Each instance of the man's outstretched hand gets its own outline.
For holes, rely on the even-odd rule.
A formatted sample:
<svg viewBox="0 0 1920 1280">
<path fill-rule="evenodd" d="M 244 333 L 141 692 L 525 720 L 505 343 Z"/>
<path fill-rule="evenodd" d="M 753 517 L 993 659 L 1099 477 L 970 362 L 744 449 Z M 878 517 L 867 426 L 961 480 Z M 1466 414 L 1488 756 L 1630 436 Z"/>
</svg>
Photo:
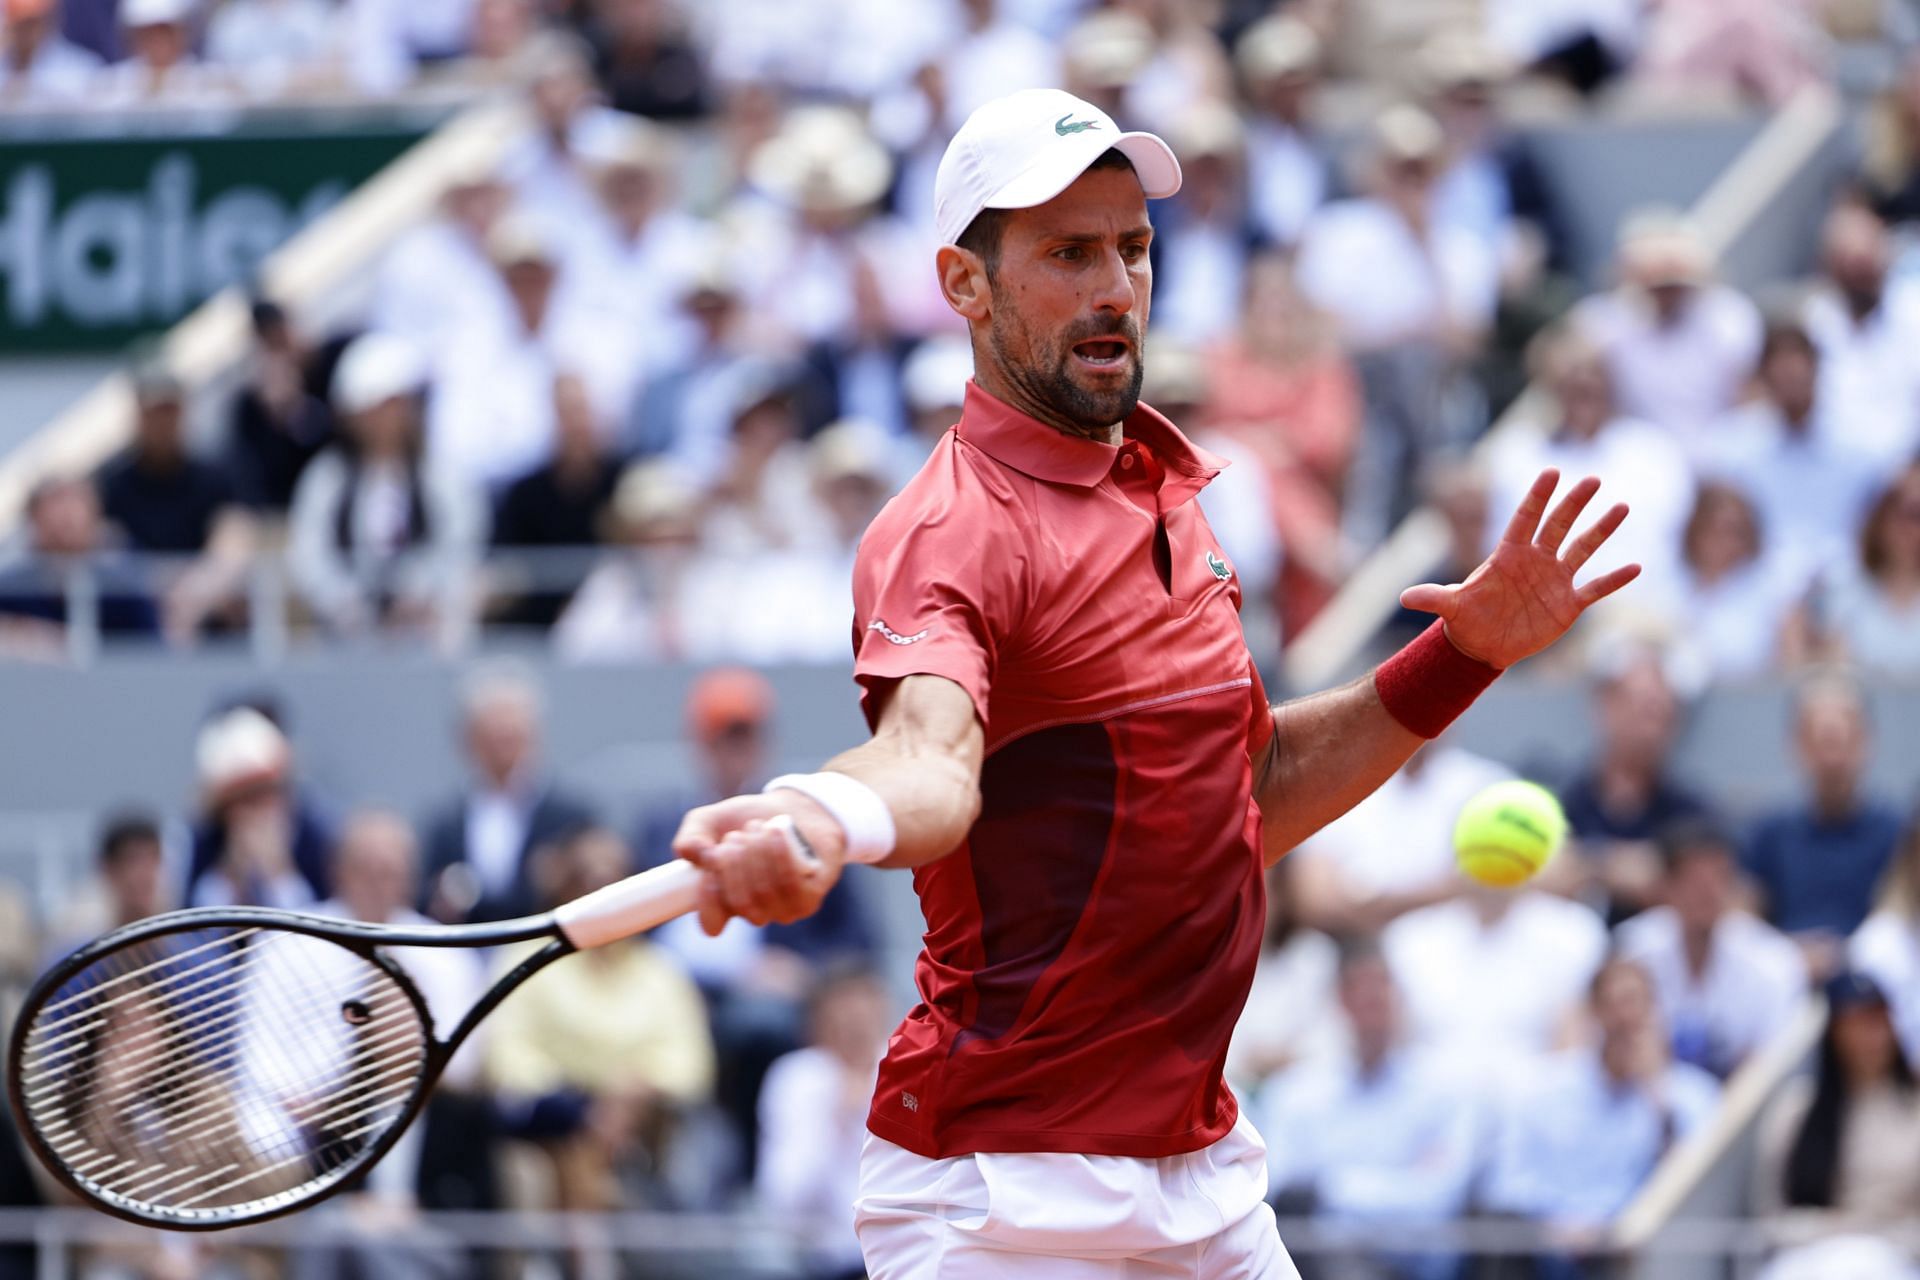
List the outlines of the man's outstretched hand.
<svg viewBox="0 0 1920 1280">
<path fill-rule="evenodd" d="M 1549 646 L 1568 630 L 1586 608 L 1623 587 L 1641 573 L 1639 564 L 1624 565 L 1576 588 L 1574 577 L 1626 518 L 1628 506 L 1617 502 L 1562 550 L 1570 530 L 1600 487 L 1599 479 L 1590 476 L 1577 483 L 1541 523 L 1559 480 L 1558 470 L 1548 469 L 1537 478 L 1490 556 L 1459 585 L 1423 584 L 1406 589 L 1400 597 L 1403 606 L 1442 617 L 1448 638 L 1463 654 L 1502 670 Z"/>
</svg>

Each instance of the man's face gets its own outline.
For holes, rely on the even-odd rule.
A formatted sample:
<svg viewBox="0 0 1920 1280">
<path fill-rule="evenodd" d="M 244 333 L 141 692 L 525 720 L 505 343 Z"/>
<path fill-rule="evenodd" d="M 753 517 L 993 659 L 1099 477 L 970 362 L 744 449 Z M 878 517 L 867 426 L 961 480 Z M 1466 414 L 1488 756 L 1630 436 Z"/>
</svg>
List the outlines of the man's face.
<svg viewBox="0 0 1920 1280">
<path fill-rule="evenodd" d="M 137 443 L 142 456 L 157 462 L 174 462 L 184 451 L 183 424 L 183 405 L 176 399 L 161 397 L 142 403 L 138 409 Z"/>
<path fill-rule="evenodd" d="M 1867 736 L 1865 722 L 1857 706 L 1846 698 L 1830 697 L 1812 702 L 1802 711 L 1798 728 L 1798 746 L 1806 770 L 1818 785 L 1850 784 L 1860 776 L 1866 762 Z"/>
<path fill-rule="evenodd" d="M 1130 415 L 1138 404 L 1143 375 L 1140 352 L 1148 318 L 1152 280 L 1148 251 L 1152 233 L 1139 180 L 1129 168 L 1087 171 L 1055 199 L 1033 208 L 1010 211 L 1003 226 L 997 270 L 992 273 L 988 345 L 1006 380 L 1034 403 L 1088 434 L 1101 434 Z"/>
<path fill-rule="evenodd" d="M 35 548 L 46 555 L 90 555 L 99 543 L 100 514 L 98 500 L 91 486 L 82 482 L 70 482 L 48 490 L 35 502 L 29 513 Z"/>
<path fill-rule="evenodd" d="M 378 819 L 364 824 L 350 834 L 338 858 L 336 876 L 338 894 L 360 920 L 383 923 L 412 900 L 415 886 L 415 853 L 412 838 L 403 825 Z"/>
<path fill-rule="evenodd" d="M 468 744 L 470 756 L 478 772 L 494 786 L 506 786 L 533 756 L 538 735 L 537 715 L 533 707 L 516 698 L 501 697 L 487 702 L 474 710 L 468 723 Z"/>
<path fill-rule="evenodd" d="M 106 867 L 104 877 L 120 918 L 125 921 L 139 920 L 159 910 L 162 852 L 159 842 L 142 837 L 129 842 Z"/>
<path fill-rule="evenodd" d="M 1716 847 L 1703 847 L 1689 852 L 1669 873 L 1667 891 L 1668 901 L 1684 929 L 1697 933 L 1708 932 L 1731 907 L 1735 888 L 1734 867 L 1731 851 Z"/>
</svg>

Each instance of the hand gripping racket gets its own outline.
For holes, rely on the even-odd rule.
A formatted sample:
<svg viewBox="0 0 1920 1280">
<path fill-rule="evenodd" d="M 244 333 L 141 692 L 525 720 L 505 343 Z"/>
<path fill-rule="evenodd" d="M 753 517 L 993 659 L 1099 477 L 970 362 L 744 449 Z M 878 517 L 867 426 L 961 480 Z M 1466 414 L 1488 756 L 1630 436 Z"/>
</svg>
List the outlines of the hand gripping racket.
<svg viewBox="0 0 1920 1280">
<path fill-rule="evenodd" d="M 108 1213 L 134 1221 L 183 1230 L 219 1229 L 287 1214 L 345 1189 L 395 1144 L 460 1044 L 513 990 L 563 955 L 629 937 L 694 909 L 701 872 L 678 859 L 583 896 L 545 915 L 489 924 L 395 928 L 265 908 L 204 908 L 165 913 L 109 933 L 56 965 L 31 990 L 12 1033 L 7 1066 L 8 1093 L 30 1147 L 61 1183 Z M 483 947 L 545 938 L 548 943 L 511 969 L 444 1035 L 438 1035 L 424 999 L 389 947 Z M 812 856 L 787 817 L 772 819 L 798 852 Z"/>
</svg>

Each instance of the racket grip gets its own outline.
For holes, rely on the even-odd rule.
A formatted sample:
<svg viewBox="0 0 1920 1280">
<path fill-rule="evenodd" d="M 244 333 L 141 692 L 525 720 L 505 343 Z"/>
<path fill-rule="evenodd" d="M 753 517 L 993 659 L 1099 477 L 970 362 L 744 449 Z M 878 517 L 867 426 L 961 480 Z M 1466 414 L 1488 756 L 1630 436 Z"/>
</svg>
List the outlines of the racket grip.
<svg viewBox="0 0 1920 1280">
<path fill-rule="evenodd" d="M 578 949 L 597 947 L 652 929 L 695 908 L 702 872 L 692 864 L 676 857 L 670 862 L 611 884 L 560 906 L 553 914 L 562 935 Z"/>
</svg>

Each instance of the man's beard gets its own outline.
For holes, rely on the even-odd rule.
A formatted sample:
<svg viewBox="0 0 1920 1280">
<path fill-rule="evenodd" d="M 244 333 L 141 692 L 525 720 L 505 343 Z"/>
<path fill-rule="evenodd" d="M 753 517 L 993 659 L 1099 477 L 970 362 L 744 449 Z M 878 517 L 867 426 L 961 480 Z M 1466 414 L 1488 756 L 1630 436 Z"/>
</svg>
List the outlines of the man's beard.
<svg viewBox="0 0 1920 1280">
<path fill-rule="evenodd" d="M 1034 404 L 1047 410 L 1055 420 L 1053 424 L 1078 435 L 1106 441 L 1113 426 L 1131 416 L 1139 402 L 1144 373 L 1138 322 L 1129 314 L 1112 323 L 1088 322 L 1063 335 L 1051 349 L 1026 362 L 1015 359 L 1007 349 L 1002 325 L 994 324 L 989 335 L 1007 380 Z M 1125 338 L 1130 349 L 1130 374 L 1124 386 L 1107 391 L 1091 391 L 1072 377 L 1073 345 L 1104 337 Z"/>
</svg>

